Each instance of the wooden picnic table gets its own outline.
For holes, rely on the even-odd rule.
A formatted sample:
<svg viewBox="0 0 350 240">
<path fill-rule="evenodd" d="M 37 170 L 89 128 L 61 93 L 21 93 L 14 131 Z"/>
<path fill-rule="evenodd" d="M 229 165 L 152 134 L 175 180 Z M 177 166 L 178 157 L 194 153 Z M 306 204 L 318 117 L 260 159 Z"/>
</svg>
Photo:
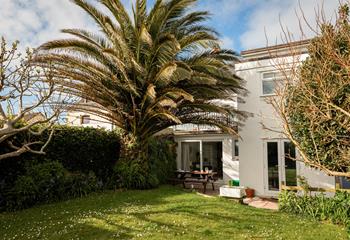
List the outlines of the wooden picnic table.
<svg viewBox="0 0 350 240">
<path fill-rule="evenodd" d="M 185 189 L 186 187 L 185 183 L 199 183 L 203 184 L 203 191 L 205 194 L 207 184 L 210 183 L 212 184 L 212 189 L 215 190 L 214 185 L 216 172 L 208 171 L 191 171 L 191 177 L 186 177 L 184 180 L 183 185 Z"/>
</svg>

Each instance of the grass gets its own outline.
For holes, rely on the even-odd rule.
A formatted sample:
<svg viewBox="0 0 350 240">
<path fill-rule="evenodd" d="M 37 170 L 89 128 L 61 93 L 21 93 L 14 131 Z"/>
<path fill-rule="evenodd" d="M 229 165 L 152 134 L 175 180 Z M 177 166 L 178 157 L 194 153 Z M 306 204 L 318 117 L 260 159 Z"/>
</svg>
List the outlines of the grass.
<svg viewBox="0 0 350 240">
<path fill-rule="evenodd" d="M 347 239 L 346 229 L 327 223 L 320 223 L 309 219 L 277 212 L 244 206 L 229 200 L 216 197 L 209 198 L 193 193 L 188 193 L 179 188 L 164 186 L 158 189 L 139 191 L 111 192 L 100 194 L 93 194 L 85 198 L 77 199 L 54 204 L 44 205 L 13 213 L 6 213 L 0 214 L 0 239 L 96 239 L 100 240 L 108 239 L 230 239 Z"/>
</svg>

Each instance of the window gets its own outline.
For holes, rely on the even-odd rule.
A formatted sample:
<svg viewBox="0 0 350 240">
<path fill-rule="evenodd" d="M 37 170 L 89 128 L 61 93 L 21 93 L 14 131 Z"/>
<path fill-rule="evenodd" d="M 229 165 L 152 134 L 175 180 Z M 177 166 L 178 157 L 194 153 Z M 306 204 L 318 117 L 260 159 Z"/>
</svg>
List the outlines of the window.
<svg viewBox="0 0 350 240">
<path fill-rule="evenodd" d="M 276 80 L 280 80 L 284 77 L 283 73 L 279 72 L 265 72 L 263 73 L 262 74 L 262 95 L 273 95 L 275 91 L 276 87 Z"/>
<path fill-rule="evenodd" d="M 239 156 L 239 147 L 238 143 L 239 141 L 238 140 L 234 140 L 234 156 L 237 157 Z"/>
<path fill-rule="evenodd" d="M 90 115 L 85 115 L 81 116 L 81 124 L 89 124 L 91 120 Z"/>
</svg>

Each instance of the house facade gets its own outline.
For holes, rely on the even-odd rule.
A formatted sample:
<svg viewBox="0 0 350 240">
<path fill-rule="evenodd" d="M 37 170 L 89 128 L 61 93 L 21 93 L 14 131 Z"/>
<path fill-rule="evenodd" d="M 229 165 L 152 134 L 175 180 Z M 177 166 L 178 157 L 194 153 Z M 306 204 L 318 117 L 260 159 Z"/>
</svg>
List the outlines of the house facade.
<svg viewBox="0 0 350 240">
<path fill-rule="evenodd" d="M 81 111 L 71 110 L 72 111 L 68 111 L 65 117 L 65 121 L 67 125 L 74 126 L 81 126 L 86 127 L 101 128 L 107 130 L 114 130 L 115 127 L 113 123 L 95 114 L 93 114 Z M 77 104 L 95 105 L 97 104 L 95 104 L 86 100 L 82 100 Z"/>
<path fill-rule="evenodd" d="M 172 132 L 177 145 L 177 169 L 182 170 L 212 170 L 218 173 L 219 184 L 227 184 L 229 180 L 239 180 L 241 186 L 253 188 L 257 196 L 276 196 L 282 185 L 297 186 L 297 176 L 304 176 L 312 187 L 335 188 L 335 178 L 328 176 L 322 172 L 308 167 L 300 162 L 296 162 L 289 157 L 297 157 L 298 153 L 292 143 L 281 134 L 268 130 L 262 126 L 281 131 L 280 122 L 272 107 L 266 100 L 274 95 L 275 82 L 281 79 L 280 74 L 273 65 L 277 58 L 290 60 L 288 45 L 277 45 L 272 47 L 260 48 L 244 51 L 241 54 L 243 60 L 235 65 L 236 74 L 246 81 L 246 89 L 250 92 L 244 99 L 244 103 L 231 102 L 237 109 L 250 113 L 243 127 L 239 129 L 240 138 L 224 133 L 218 128 L 204 125 L 186 124 L 172 127 L 167 133 Z M 113 130 L 113 124 L 101 118 L 81 112 L 70 112 L 67 116 L 68 124 L 79 126 L 100 127 L 109 130 Z M 294 46 L 300 53 L 300 60 L 307 58 L 306 50 L 307 42 L 295 42 Z"/>
<path fill-rule="evenodd" d="M 256 195 L 269 197 L 278 195 L 282 185 L 293 186 L 298 185 L 297 176 L 303 176 L 312 187 L 335 188 L 335 177 L 328 176 L 322 172 L 306 166 L 301 162 L 296 162 L 293 158 L 298 157 L 298 153 L 292 143 L 282 134 L 276 132 L 282 132 L 281 123 L 271 104 L 265 100 L 274 96 L 276 81 L 282 81 L 282 75 L 275 67 L 276 62 L 281 62 L 296 61 L 290 55 L 290 45 L 282 45 L 260 48 L 244 51 L 241 54 L 243 60 L 235 65 L 235 73 L 246 81 L 246 89 L 250 92 L 244 99 L 244 103 L 238 103 L 237 108 L 250 114 L 243 127 L 239 129 L 240 138 L 235 137 L 208 129 L 204 126 L 198 127 L 198 131 L 188 131 L 178 132 L 175 127 L 174 135 L 178 145 L 177 160 L 178 168 L 184 170 L 199 168 L 203 170 L 211 164 L 215 158 L 220 159 L 214 164 L 222 164 L 222 172 L 218 171 L 222 184 L 227 184 L 230 179 L 239 180 L 241 186 L 253 188 Z M 300 62 L 307 57 L 307 41 L 292 43 L 294 51 L 301 55 L 297 58 Z M 218 170 L 217 165 L 212 165 L 213 171 Z M 220 146 L 214 151 L 213 146 Z"/>
<path fill-rule="evenodd" d="M 285 64 L 296 59 L 288 56 L 290 45 L 278 45 L 276 46 L 249 50 L 240 53 L 244 60 L 235 66 L 236 73 L 246 81 L 246 87 L 250 94 L 245 98 L 245 102 L 238 105 L 238 109 L 251 113 L 251 117 L 247 119 L 244 126 L 239 133 L 241 137 L 239 144 L 239 161 L 240 185 L 255 189 L 256 194 L 262 196 L 276 196 L 278 193 L 282 184 L 289 186 L 293 186 L 297 185 L 297 176 L 304 176 L 312 187 L 335 188 L 335 178 L 328 176 L 322 172 L 308 167 L 301 162 L 297 162 L 291 159 L 297 157 L 298 153 L 292 143 L 282 134 L 277 132 L 282 131 L 281 123 L 271 104 L 268 103 L 267 98 L 274 97 L 274 91 L 276 81 L 283 81 L 281 73 L 276 70 L 275 63 L 281 63 Z M 294 43 L 293 49 L 299 53 L 298 61 L 301 61 L 307 57 L 306 47 L 308 42 L 304 41 Z"/>
</svg>

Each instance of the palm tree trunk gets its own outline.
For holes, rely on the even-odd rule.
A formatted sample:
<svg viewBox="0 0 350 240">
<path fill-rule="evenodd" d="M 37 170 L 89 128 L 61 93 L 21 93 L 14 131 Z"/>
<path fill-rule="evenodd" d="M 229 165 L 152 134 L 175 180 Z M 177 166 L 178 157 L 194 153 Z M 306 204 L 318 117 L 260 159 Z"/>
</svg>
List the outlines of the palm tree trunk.
<svg viewBox="0 0 350 240">
<path fill-rule="evenodd" d="M 120 158 L 117 165 L 117 171 L 121 178 L 121 183 L 123 187 L 134 189 L 146 189 L 156 187 L 158 184 L 158 180 L 155 176 L 151 171 L 150 167 L 148 145 L 148 141 L 137 137 L 133 135 L 129 134 L 124 134 L 122 137 L 122 144 L 120 152 Z"/>
</svg>

